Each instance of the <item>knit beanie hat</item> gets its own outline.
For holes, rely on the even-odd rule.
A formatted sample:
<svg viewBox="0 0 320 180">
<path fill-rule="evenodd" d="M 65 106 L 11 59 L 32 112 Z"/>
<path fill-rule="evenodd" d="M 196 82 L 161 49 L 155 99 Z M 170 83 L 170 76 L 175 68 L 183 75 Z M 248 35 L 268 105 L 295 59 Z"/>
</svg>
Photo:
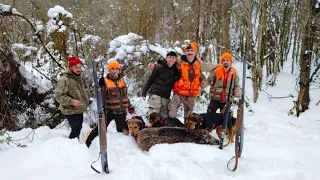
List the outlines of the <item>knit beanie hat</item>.
<svg viewBox="0 0 320 180">
<path fill-rule="evenodd" d="M 177 56 L 176 52 L 172 51 L 171 51 L 167 53 L 166 57 L 170 56 L 174 56 L 177 57 Z"/>
<path fill-rule="evenodd" d="M 220 63 L 222 63 L 223 59 L 227 58 L 230 59 L 231 62 L 233 62 L 233 58 L 232 55 L 228 52 L 223 52 L 220 58 Z"/>
<path fill-rule="evenodd" d="M 198 51 L 198 47 L 197 49 L 198 45 L 196 42 L 192 42 L 190 43 L 189 44 L 189 45 L 184 47 L 184 51 L 186 51 L 186 49 L 193 49 L 196 53 Z"/>
<path fill-rule="evenodd" d="M 68 61 L 69 67 L 69 68 L 77 64 L 82 64 L 81 60 L 78 58 L 74 56 L 70 57 Z"/>
<path fill-rule="evenodd" d="M 108 66 L 108 70 L 109 72 L 112 68 L 121 69 L 119 62 L 115 61 L 111 61 L 112 62 L 109 62 Z"/>
</svg>

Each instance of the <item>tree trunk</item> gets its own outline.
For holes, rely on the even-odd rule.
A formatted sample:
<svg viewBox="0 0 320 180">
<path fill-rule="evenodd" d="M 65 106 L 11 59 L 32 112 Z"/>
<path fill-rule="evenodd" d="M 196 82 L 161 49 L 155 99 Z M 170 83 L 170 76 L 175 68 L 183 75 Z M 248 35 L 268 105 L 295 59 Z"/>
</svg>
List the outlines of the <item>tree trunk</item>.
<svg viewBox="0 0 320 180">
<path fill-rule="evenodd" d="M 217 2 L 215 12 L 217 14 L 213 15 L 215 16 L 215 24 L 216 28 L 215 37 L 217 45 L 222 45 L 222 39 L 223 39 L 221 30 L 222 26 L 222 24 L 221 20 L 223 19 L 222 14 L 222 7 L 221 0 L 220 0 L 218 1 Z M 221 54 L 221 47 L 217 46 L 216 50 L 216 54 Z"/>
<path fill-rule="evenodd" d="M 309 18 L 306 18 L 307 22 L 305 25 L 304 36 L 302 42 L 301 50 L 300 55 L 300 78 L 299 83 L 300 89 L 296 103 L 296 112 L 297 118 L 300 114 L 300 112 L 303 112 L 309 108 L 310 100 L 310 92 L 309 94 L 310 86 L 310 76 L 311 60 L 312 54 L 314 47 L 315 32 L 316 30 L 314 23 L 313 23 L 316 17 L 317 13 L 315 8 L 313 6 L 317 4 L 317 0 L 309 0 L 307 7 L 309 7 L 309 11 L 308 9 L 309 14 Z"/>
<path fill-rule="evenodd" d="M 223 37 L 222 42 L 225 49 L 222 50 L 225 51 L 230 51 L 230 35 L 229 30 L 230 32 L 230 1 L 228 0 L 223 0 L 222 3 L 222 15 L 223 23 L 222 21 L 223 31 Z"/>
<path fill-rule="evenodd" d="M 257 53 L 255 53 L 255 58 L 253 59 L 252 74 L 252 78 L 254 97 L 254 102 L 256 103 L 258 99 L 259 93 L 260 89 L 261 91 L 262 81 L 262 62 L 264 57 L 263 56 L 263 50 L 262 41 L 263 35 L 265 31 L 266 15 L 267 5 L 267 1 L 263 1 L 261 5 L 260 11 L 260 15 L 258 29 L 258 36 L 257 43 L 258 41 Z"/>
</svg>

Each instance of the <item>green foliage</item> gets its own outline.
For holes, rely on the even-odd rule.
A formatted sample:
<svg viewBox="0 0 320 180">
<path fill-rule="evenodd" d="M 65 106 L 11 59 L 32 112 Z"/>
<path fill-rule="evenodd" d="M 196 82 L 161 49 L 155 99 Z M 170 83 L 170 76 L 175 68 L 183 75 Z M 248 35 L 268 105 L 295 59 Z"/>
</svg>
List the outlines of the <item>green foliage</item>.
<svg viewBox="0 0 320 180">
<path fill-rule="evenodd" d="M 23 148 L 28 147 L 24 144 L 18 143 L 14 140 L 12 138 L 6 131 L 0 131 L 0 145 L 1 145 L 5 147 L 6 147 L 6 145 L 12 146 L 13 145 L 17 145 L 15 146 Z"/>
<path fill-rule="evenodd" d="M 295 115 L 295 106 L 289 110 L 288 115 L 289 116 Z"/>
<path fill-rule="evenodd" d="M 0 134 L 0 144 L 5 144 L 10 145 L 12 142 L 12 137 L 8 135 L 9 134 L 4 131 L 1 131 Z"/>
<path fill-rule="evenodd" d="M 291 109 L 288 113 L 289 117 L 291 115 L 294 115 L 294 111 Z"/>
</svg>

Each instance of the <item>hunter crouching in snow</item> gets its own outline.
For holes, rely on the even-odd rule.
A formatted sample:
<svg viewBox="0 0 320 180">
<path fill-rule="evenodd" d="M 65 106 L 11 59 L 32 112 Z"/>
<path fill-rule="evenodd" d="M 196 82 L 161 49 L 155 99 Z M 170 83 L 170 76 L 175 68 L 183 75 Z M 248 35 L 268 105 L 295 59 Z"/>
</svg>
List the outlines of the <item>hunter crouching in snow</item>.
<svg viewBox="0 0 320 180">
<path fill-rule="evenodd" d="M 89 103 L 89 99 L 81 75 L 82 70 L 81 69 L 82 64 L 81 60 L 76 57 L 71 57 L 68 61 L 69 67 L 61 76 L 57 83 L 57 86 L 55 92 L 55 98 L 60 105 L 60 110 L 67 120 L 71 128 L 71 132 L 69 136 L 70 139 L 75 138 L 79 138 L 80 133 L 82 128 L 83 118 L 83 112 L 86 110 Z"/>
<path fill-rule="evenodd" d="M 116 61 L 111 61 L 108 65 L 108 70 L 109 72 L 106 77 L 100 78 L 99 83 L 101 87 L 101 92 L 102 102 L 104 106 L 104 111 L 106 119 L 106 128 L 113 119 L 115 120 L 117 132 L 122 132 L 125 128 L 125 122 L 127 113 L 127 109 L 130 114 L 136 113 L 134 109 L 130 103 L 127 92 L 127 87 L 123 78 L 119 76 L 120 70 L 120 64 Z M 86 145 L 89 147 L 94 138 L 98 135 L 98 127 L 95 127 L 91 132 L 86 141 Z"/>
</svg>

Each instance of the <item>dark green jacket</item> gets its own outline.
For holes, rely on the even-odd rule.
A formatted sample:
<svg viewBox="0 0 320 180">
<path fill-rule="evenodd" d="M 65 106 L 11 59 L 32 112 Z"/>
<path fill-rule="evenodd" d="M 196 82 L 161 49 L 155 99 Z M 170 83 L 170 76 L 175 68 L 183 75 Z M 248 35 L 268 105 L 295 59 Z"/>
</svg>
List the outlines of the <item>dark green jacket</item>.
<svg viewBox="0 0 320 180">
<path fill-rule="evenodd" d="M 66 115 L 77 114 L 83 113 L 87 108 L 89 101 L 88 94 L 85 88 L 84 83 L 81 77 L 82 76 L 78 76 L 71 72 L 72 71 L 68 68 L 61 76 L 59 80 L 58 81 L 57 86 L 55 92 L 55 98 L 60 105 L 60 109 L 62 113 L 62 114 Z M 82 105 L 77 107 L 73 105 L 75 99 L 81 101 Z"/>
</svg>

